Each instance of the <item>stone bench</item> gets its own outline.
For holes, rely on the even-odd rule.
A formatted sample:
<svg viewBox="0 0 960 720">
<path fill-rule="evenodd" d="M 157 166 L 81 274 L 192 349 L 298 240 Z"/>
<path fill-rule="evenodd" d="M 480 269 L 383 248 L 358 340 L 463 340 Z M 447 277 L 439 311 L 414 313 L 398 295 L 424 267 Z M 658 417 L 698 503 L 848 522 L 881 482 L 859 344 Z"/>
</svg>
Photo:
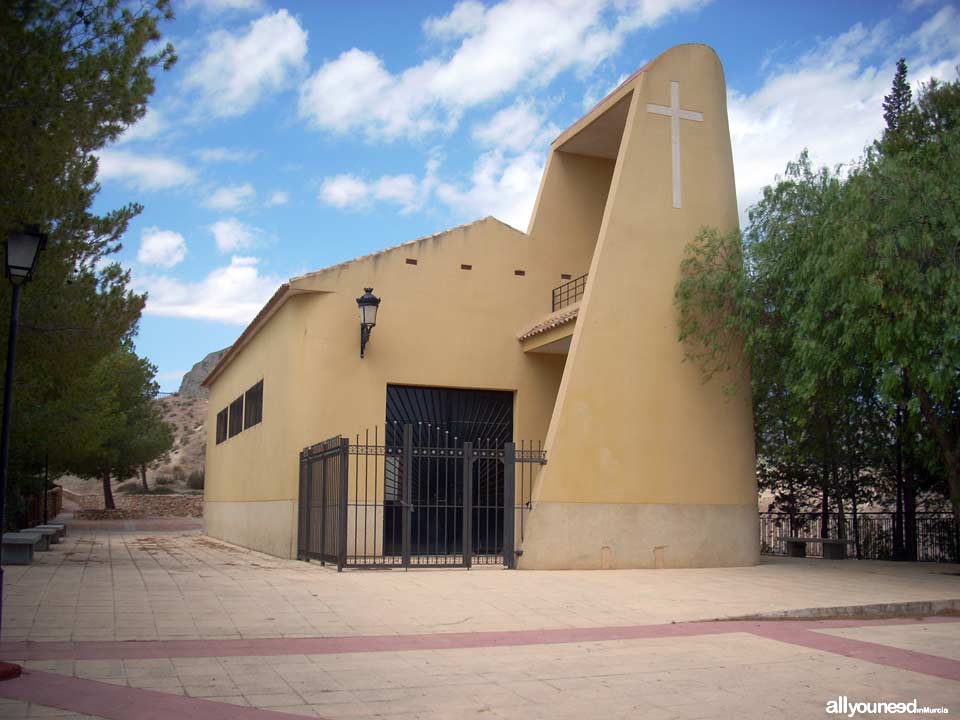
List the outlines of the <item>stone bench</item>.
<svg viewBox="0 0 960 720">
<path fill-rule="evenodd" d="M 32 564 L 34 549 L 45 543 L 46 539 L 38 533 L 26 532 L 18 532 L 14 533 L 3 533 L 2 540 L 2 559 L 4 565 L 27 565 Z"/>
<path fill-rule="evenodd" d="M 847 539 L 839 539 L 804 537 L 782 537 L 779 539 L 786 543 L 787 550 L 789 557 L 806 557 L 806 545 L 809 543 L 820 543 L 823 547 L 823 558 L 841 560 L 847 558 Z"/>
<path fill-rule="evenodd" d="M 47 546 L 41 549 L 45 550 L 49 550 L 49 545 L 56 544 L 59 542 L 59 534 L 57 530 L 51 527 L 32 527 L 24 530 L 23 532 L 37 533 L 45 537 L 47 541 Z"/>
<path fill-rule="evenodd" d="M 55 530 L 57 534 L 56 536 L 58 541 L 66 536 L 66 528 L 65 524 L 51 523 L 37 525 L 29 530 L 51 529 Z"/>
</svg>

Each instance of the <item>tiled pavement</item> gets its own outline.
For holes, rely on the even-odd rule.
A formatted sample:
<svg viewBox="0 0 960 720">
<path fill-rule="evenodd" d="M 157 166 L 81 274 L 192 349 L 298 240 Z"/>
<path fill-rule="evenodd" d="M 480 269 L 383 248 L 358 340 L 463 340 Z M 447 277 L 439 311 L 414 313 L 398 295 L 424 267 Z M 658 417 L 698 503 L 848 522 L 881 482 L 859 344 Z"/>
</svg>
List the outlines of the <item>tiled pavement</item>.
<svg viewBox="0 0 960 720">
<path fill-rule="evenodd" d="M 24 661 L 25 677 L 0 684 L 0 718 L 49 716 L 127 718 L 277 718 L 287 713 L 311 717 L 468 718 L 642 718 L 823 717 L 826 701 L 841 694 L 860 700 L 913 700 L 960 709 L 960 618 L 879 621 L 691 623 L 687 621 L 795 608 L 960 598 L 957 566 L 783 560 L 740 569 L 542 573 L 497 571 L 335 572 L 317 565 L 278 560 L 186 532 L 74 533 L 31 567 L 6 567 L 2 658 Z"/>
</svg>

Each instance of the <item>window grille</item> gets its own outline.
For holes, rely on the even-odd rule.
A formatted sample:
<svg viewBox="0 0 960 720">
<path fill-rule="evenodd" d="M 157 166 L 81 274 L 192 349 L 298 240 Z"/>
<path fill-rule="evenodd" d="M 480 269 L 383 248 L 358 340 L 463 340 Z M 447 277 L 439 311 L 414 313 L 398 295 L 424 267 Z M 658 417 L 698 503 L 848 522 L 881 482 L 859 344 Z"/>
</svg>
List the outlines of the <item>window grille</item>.
<svg viewBox="0 0 960 720">
<path fill-rule="evenodd" d="M 229 409 L 228 434 L 231 438 L 240 433 L 243 429 L 243 409 L 244 397 L 243 394 L 230 404 Z"/>
<path fill-rule="evenodd" d="M 216 417 L 216 444 L 219 444 L 223 442 L 227 439 L 228 419 L 228 409 L 225 408 L 219 412 Z"/>
<path fill-rule="evenodd" d="M 261 422 L 263 410 L 263 381 L 261 380 L 252 387 L 245 393 L 244 410 L 244 429 L 247 429 Z"/>
</svg>

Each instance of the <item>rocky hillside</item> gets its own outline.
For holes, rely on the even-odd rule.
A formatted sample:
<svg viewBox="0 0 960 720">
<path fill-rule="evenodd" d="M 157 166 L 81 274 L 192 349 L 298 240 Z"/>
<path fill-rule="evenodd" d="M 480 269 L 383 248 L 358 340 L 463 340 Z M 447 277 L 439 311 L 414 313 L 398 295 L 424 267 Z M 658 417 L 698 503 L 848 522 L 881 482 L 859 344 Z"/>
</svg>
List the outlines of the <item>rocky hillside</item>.
<svg viewBox="0 0 960 720">
<path fill-rule="evenodd" d="M 148 483 L 151 475 L 179 480 L 182 477 L 189 477 L 192 472 L 203 470 L 207 432 L 205 427 L 208 403 L 206 397 L 177 394 L 164 397 L 158 401 L 162 406 L 165 420 L 172 426 L 174 439 L 172 448 L 166 460 L 157 464 L 152 473 L 148 472 Z"/>
<path fill-rule="evenodd" d="M 230 347 L 210 353 L 197 363 L 183 376 L 178 393 L 181 397 L 199 397 L 206 398 L 208 394 L 207 390 L 201 384 L 208 374 L 222 357 Z"/>
</svg>

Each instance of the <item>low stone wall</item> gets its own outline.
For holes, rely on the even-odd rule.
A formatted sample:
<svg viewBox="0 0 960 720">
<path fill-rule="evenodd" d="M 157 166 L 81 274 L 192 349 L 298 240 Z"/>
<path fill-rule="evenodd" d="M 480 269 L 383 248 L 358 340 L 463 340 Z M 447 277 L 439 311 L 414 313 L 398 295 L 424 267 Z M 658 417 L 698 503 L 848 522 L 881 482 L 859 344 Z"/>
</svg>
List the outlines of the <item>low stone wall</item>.
<svg viewBox="0 0 960 720">
<path fill-rule="evenodd" d="M 136 519 L 152 517 L 203 517 L 203 495 L 124 495 L 116 494 L 114 498 L 116 510 L 105 510 L 103 506 L 103 497 L 95 495 L 73 495 L 72 499 L 82 508 L 74 516 L 79 519 Z"/>
</svg>

